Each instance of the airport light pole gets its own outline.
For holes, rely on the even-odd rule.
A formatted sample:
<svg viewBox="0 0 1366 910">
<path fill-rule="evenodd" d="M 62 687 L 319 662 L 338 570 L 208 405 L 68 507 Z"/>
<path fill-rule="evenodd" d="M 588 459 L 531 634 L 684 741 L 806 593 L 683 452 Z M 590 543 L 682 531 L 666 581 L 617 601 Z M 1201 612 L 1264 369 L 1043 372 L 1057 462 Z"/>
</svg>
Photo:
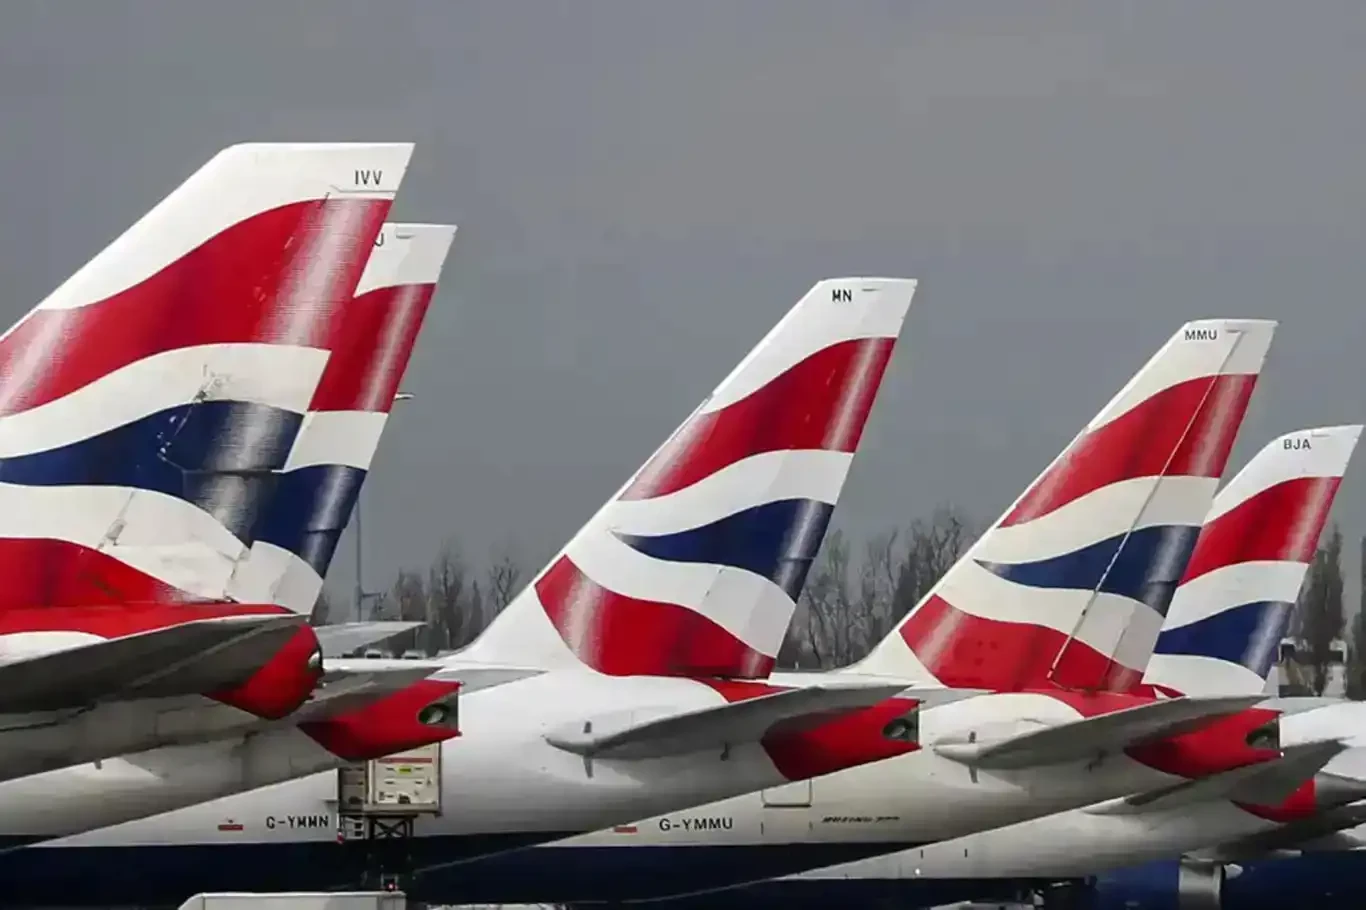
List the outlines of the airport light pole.
<svg viewBox="0 0 1366 910">
<path fill-rule="evenodd" d="M 364 605 L 366 598 L 378 597 L 380 592 L 366 592 L 363 583 L 363 521 L 362 488 L 357 490 L 357 498 L 354 509 L 354 532 L 355 545 L 354 568 L 354 597 L 357 622 L 364 621 Z M 413 399 L 413 394 L 400 392 L 393 397 L 394 405 Z"/>
</svg>

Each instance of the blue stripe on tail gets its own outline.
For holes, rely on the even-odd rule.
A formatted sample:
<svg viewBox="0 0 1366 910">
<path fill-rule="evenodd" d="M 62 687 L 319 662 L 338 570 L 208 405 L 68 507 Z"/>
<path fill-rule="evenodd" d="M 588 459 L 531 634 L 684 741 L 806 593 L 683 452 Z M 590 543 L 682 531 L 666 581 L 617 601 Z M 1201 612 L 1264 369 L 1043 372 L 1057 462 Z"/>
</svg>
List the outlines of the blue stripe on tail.
<svg viewBox="0 0 1366 910">
<path fill-rule="evenodd" d="M 355 507 L 367 472 L 359 468 L 342 465 L 315 465 L 290 471 L 280 476 L 270 506 L 255 529 L 256 539 L 275 545 L 298 556 L 311 566 L 321 577 L 325 577 L 338 543 Z"/>
<path fill-rule="evenodd" d="M 1190 559 L 1201 530 L 1199 526 L 1168 525 L 1148 527 L 1109 538 L 1075 551 L 1041 560 L 1016 564 L 978 560 L 978 564 L 1000 577 L 1017 584 L 1037 588 L 1099 591 L 1122 596 L 1147 605 L 1165 617 L 1178 583 Z"/>
<path fill-rule="evenodd" d="M 1276 659 L 1279 643 L 1287 632 L 1295 604 L 1285 601 L 1265 601 L 1241 604 L 1180 627 L 1162 630 L 1153 653 L 1203 656 L 1244 666 L 1266 679 Z"/>
<path fill-rule="evenodd" d="M 619 539 L 643 554 L 663 561 L 727 566 L 747 571 L 768 579 L 781 588 L 795 602 L 798 597 L 830 521 L 833 505 L 815 500 L 791 499 L 762 504 L 732 514 L 712 523 L 690 530 L 658 536 L 615 534 Z"/>
<path fill-rule="evenodd" d="M 0 459 L 0 482 L 30 486 L 111 486 L 155 492 L 185 500 L 214 516 L 241 540 L 248 542 L 259 510 L 267 503 L 302 423 L 302 414 L 257 403 L 211 400 L 167 409 L 89 438 L 50 450 Z"/>
</svg>

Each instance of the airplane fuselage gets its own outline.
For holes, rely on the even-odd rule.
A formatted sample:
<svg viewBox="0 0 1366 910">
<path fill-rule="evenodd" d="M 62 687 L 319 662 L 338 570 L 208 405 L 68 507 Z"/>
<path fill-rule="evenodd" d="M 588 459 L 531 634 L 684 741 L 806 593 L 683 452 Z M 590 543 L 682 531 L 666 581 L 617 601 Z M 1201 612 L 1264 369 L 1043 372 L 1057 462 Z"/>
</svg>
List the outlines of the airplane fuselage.
<svg viewBox="0 0 1366 910">
<path fill-rule="evenodd" d="M 657 678 L 619 680 L 588 673 L 554 672 L 478 692 L 462 699 L 462 739 L 442 751 L 443 812 L 420 820 L 405 847 L 409 894 L 433 902 L 630 899 L 718 888 L 920 846 L 1182 779 L 1120 753 L 1095 760 L 1010 771 L 981 772 L 927 750 L 795 783 L 784 777 L 763 745 L 757 743 L 658 759 L 619 761 L 586 759 L 545 743 L 545 734 L 603 711 L 694 710 L 718 703 L 715 689 L 689 680 Z M 254 890 L 336 888 L 361 884 L 364 844 L 338 842 L 335 774 L 317 775 L 0 855 L 0 874 L 17 901 L 39 895 L 81 904 L 76 883 L 88 875 L 107 883 L 98 900 L 150 902 L 218 888 Z M 925 743 L 976 729 L 1027 722 L 1029 728 L 1078 720 L 1076 708 L 1046 694 L 977 696 L 920 712 L 920 736 Z M 13 845 L 30 842 L 41 821 L 0 803 L 0 822 Z M 124 868 L 136 868 L 124 895 L 115 884 Z"/>
</svg>

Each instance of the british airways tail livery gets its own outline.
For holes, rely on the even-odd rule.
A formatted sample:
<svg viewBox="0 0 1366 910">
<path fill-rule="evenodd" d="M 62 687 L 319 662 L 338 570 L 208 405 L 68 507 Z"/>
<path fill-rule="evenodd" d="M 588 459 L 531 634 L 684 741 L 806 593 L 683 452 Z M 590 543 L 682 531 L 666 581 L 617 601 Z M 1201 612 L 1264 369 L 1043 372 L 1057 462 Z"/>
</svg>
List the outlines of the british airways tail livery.
<svg viewBox="0 0 1366 910">
<path fill-rule="evenodd" d="M 407 165 L 410 145 L 242 145 L 223 150 L 0 338 L 0 515 L 0 571 L 4 608 L 177 601 L 219 593 L 242 545 L 232 531 L 243 529 L 256 502 L 236 495 L 253 474 L 281 466 L 328 360 L 324 344 L 331 314 L 350 298 Z"/>
<path fill-rule="evenodd" d="M 918 712 L 880 717 L 883 738 L 918 741 L 922 747 L 872 763 L 540 846 L 454 866 L 420 867 L 407 891 L 433 901 L 671 901 L 692 894 L 700 907 L 721 898 L 716 889 L 854 858 L 890 854 L 915 844 L 914 856 L 939 841 L 1127 793 L 1273 760 L 1279 753 L 1247 734 L 1277 717 L 1274 711 L 1241 711 L 1260 698 L 1164 699 L 1124 692 L 1074 692 L 1047 680 L 1048 654 L 1034 680 L 1007 670 L 1000 691 L 911 688 L 898 696 L 924 699 Z M 1274 324 L 1228 319 L 1185 326 L 1111 403 L 1001 524 L 1008 528 L 965 558 L 967 568 L 1004 582 L 981 565 L 1021 564 L 1023 554 L 1067 552 L 1086 540 L 1111 541 L 1110 554 L 1129 552 L 1123 536 L 1128 527 L 1199 528 L 1264 360 Z M 1136 608 L 1163 611 L 1189 556 L 1195 531 L 1163 532 L 1184 543 L 1176 557 L 1162 547 L 1139 548 L 1122 564 L 1133 596 L 1106 600 L 1113 622 L 1123 627 Z M 1014 609 L 1012 632 L 1019 635 L 1026 619 L 1073 607 L 1056 625 L 1069 629 L 1083 618 L 1101 570 L 1084 573 L 1064 563 L 1049 578 L 1057 583 L 1056 602 L 1017 580 L 1023 594 L 1007 597 L 1001 609 Z M 986 641 L 973 643 L 971 623 L 947 624 L 931 644 L 962 648 L 941 666 L 989 669 L 1004 629 L 986 626 Z M 905 668 L 867 667 L 873 660 L 846 670 L 811 674 L 772 673 L 771 686 L 813 686 L 844 678 L 888 680 Z M 1195 382 L 1208 392 L 1182 404 L 1158 409 L 1165 390 Z M 1129 427 L 1124 415 L 1157 409 L 1151 425 Z M 986 595 L 962 598 L 976 610 L 992 607 Z M 914 654 L 896 631 L 894 655 Z M 1055 654 L 1066 640 L 1061 631 L 1048 630 Z M 1108 680 L 1108 665 L 1097 659 L 1095 681 Z M 906 684 L 932 681 L 911 672 L 900 678 Z M 983 675 L 965 681 L 986 685 L 997 679 Z M 1001 584 L 981 589 L 1000 595 Z"/>
<path fill-rule="evenodd" d="M 849 678 L 941 683 L 941 688 L 903 691 L 926 700 L 913 717 L 885 718 L 884 736 L 907 735 L 923 747 L 879 762 L 550 844 L 417 878 L 416 892 L 440 900 L 651 900 L 710 890 L 855 857 L 890 853 L 1147 788 L 1275 758 L 1275 749 L 1254 749 L 1244 740 L 1250 729 L 1276 719 L 1273 711 L 1254 712 L 1211 730 L 1259 698 L 1157 701 L 1125 692 L 1070 692 L 1047 678 L 1051 660 L 1101 597 L 1116 642 L 1136 609 L 1164 612 L 1193 545 L 1267 352 L 1275 324 L 1240 319 L 1188 324 L 1169 341 L 929 597 L 985 612 L 988 620 L 955 613 L 933 629 L 912 626 L 914 652 L 900 629 L 870 659 L 847 670 L 813 674 L 772 674 L 775 687 Z M 1024 655 L 1010 637 L 1029 634 L 1029 619 L 1040 623 L 1047 654 Z M 1090 541 L 1102 541 L 1110 557 L 1099 566 L 1067 555 Z M 1133 542 L 1145 527 L 1183 543 L 1180 552 Z M 1096 648 L 1094 684 L 1107 680 L 1108 660 Z M 1022 576 L 1013 570 L 1061 552 L 1063 556 Z M 940 670 L 938 681 L 924 673 L 922 660 Z M 969 690 L 943 689 L 943 679 Z"/>
<path fill-rule="evenodd" d="M 581 530 L 468 650 L 467 660 L 550 669 L 581 666 L 609 675 L 764 677 L 772 667 L 807 574 L 839 496 L 910 301 L 915 283 L 878 278 L 819 282 Z"/>
<path fill-rule="evenodd" d="M 1218 484 L 1273 337 L 1275 322 L 1255 320 L 1202 320 L 1184 324 L 909 614 L 899 628 L 854 668 L 857 672 L 935 681 L 954 687 L 1007 691 L 1042 688 L 1121 692 L 1138 680 Z"/>
<path fill-rule="evenodd" d="M 242 554 L 273 472 L 287 455 L 328 360 L 329 327 L 338 309 L 350 299 L 412 153 L 409 144 L 247 144 L 224 149 L 0 339 L 0 578 L 0 635 L 25 658 L 5 664 L 0 713 L 8 714 L 6 758 L 6 774 L 29 773 L 73 758 L 66 746 L 91 739 L 70 725 L 88 725 L 101 711 L 125 714 L 158 699 L 211 694 L 217 701 L 265 718 L 285 717 L 306 699 L 319 679 L 318 640 L 296 617 L 277 605 L 214 602 Z M 81 707 L 69 720 L 50 712 Z"/>
<path fill-rule="evenodd" d="M 1361 426 L 1340 426 L 1299 431 L 1274 439 L 1218 494 L 1209 513 L 1186 574 L 1157 641 L 1155 652 L 1143 678 L 1144 684 L 1178 693 L 1254 693 L 1263 691 L 1339 487 L 1361 433 Z"/>
<path fill-rule="evenodd" d="M 1178 879 L 1187 882 L 1205 906 L 1217 906 L 1225 875 L 1218 859 L 1242 849 L 1293 849 L 1297 831 L 1327 835 L 1346 806 L 1366 796 L 1363 749 L 1346 749 L 1340 738 L 1362 743 L 1359 706 L 1345 703 L 1287 717 L 1281 723 L 1284 753 L 1280 760 L 1238 769 L 1179 786 L 1148 791 L 896 855 L 843 865 L 749 888 L 749 906 L 814 906 L 817 900 L 892 895 L 910 907 L 954 899 L 984 899 L 1004 892 L 1003 881 L 1014 880 L 1014 890 L 1100 875 L 1092 897 L 1119 906 L 1171 906 Z M 1143 686 L 1171 694 L 1260 693 L 1340 483 L 1363 430 L 1359 425 L 1303 430 L 1273 439 L 1217 494 L 1163 628 Z M 1105 870 L 1171 856 L 1170 862 L 1114 875 Z M 1346 812 L 1348 828 L 1363 816 Z"/>
<path fill-rule="evenodd" d="M 653 676 L 619 677 L 593 670 L 575 656 L 562 667 L 461 700 L 463 741 L 442 759 L 448 781 L 480 780 L 480 787 L 462 789 L 462 812 L 421 827 L 410 847 L 416 869 L 404 888 L 431 901 L 511 901 L 644 900 L 710 889 L 947 838 L 1151 787 L 1270 760 L 1279 754 L 1246 735 L 1277 715 L 1265 710 L 1216 730 L 1203 729 L 1259 699 L 1164 700 L 1117 693 L 1084 694 L 1055 688 L 975 696 L 943 688 L 906 690 L 914 680 L 847 672 L 771 675 L 768 682 L 705 680 L 705 686 L 733 702 L 718 704 L 689 696 L 704 681 Z M 299 832 L 199 835 L 216 816 L 257 818 L 271 805 L 306 814 L 328 794 L 328 780 L 312 779 L 256 796 L 244 796 L 54 843 L 51 867 L 104 863 L 126 845 L 133 846 L 145 880 L 209 854 L 209 842 L 250 865 L 285 843 L 300 857 L 314 838 Z M 825 726 L 795 720 L 827 699 L 874 694 L 874 680 L 886 685 L 879 698 Z M 552 825 L 567 834 L 592 817 L 604 830 L 528 850 L 506 849 L 543 840 Z M 1121 464 L 1141 463 L 1148 438 L 1135 433 L 1112 454 Z M 703 806 L 697 803 L 724 788 L 713 777 L 719 753 L 733 798 Z M 302 887 L 298 873 L 269 878 L 264 864 L 252 886 Z M 555 627 L 543 618 L 541 647 L 562 656 L 567 647 Z M 1225 324 L 1259 330 L 1260 323 L 1230 322 L 1191 337 L 1194 346 L 1216 343 Z M 658 816 L 622 825 L 621 814 L 648 803 Z M 1232 352 L 1225 347 L 1199 375 L 1216 374 Z M 508 815 L 507 792 L 535 811 Z M 745 743 L 744 730 L 767 730 L 757 743 Z M 542 731 L 542 740 L 518 738 L 527 727 Z M 1252 370 L 1258 373 L 1270 326 Z M 785 716 L 783 737 L 769 725 Z M 215 886 L 197 873 L 195 889 Z M 886 760 L 854 768 L 870 756 Z M 516 621 L 536 619 L 530 609 Z"/>
<path fill-rule="evenodd" d="M 425 683 L 456 682 L 502 672 L 513 681 L 460 694 L 460 746 L 442 750 L 442 780 L 460 796 L 461 811 L 417 820 L 411 862 L 435 875 L 460 878 L 462 861 L 913 751 L 915 742 L 885 734 L 888 722 L 915 709 L 898 682 L 835 679 L 811 685 L 785 686 L 712 675 L 724 669 L 759 675 L 775 654 L 807 563 L 843 484 L 852 454 L 916 287 L 914 281 L 852 278 L 820 282 L 700 408 L 649 465 L 617 493 L 482 638 Z M 321 774 L 54 841 L 3 857 L 29 856 L 27 886 L 45 882 L 59 860 L 70 883 L 76 861 L 112 873 L 98 901 L 217 888 L 220 875 L 234 875 L 233 888 L 343 887 L 364 876 L 353 850 L 339 850 L 332 826 L 301 830 L 269 824 L 267 818 L 328 813 L 337 789 L 335 775 Z M 552 596 L 570 570 L 584 576 L 565 599 Z M 138 862 L 139 881 L 117 875 L 109 862 Z M 343 740 L 319 740 L 335 750 Z"/>
<path fill-rule="evenodd" d="M 386 224 L 380 233 L 345 317 L 332 322 L 331 356 L 268 505 L 258 521 L 248 555 L 235 568 L 228 593 L 237 601 L 275 603 L 298 613 L 309 613 L 318 597 L 340 536 L 348 523 L 390 415 L 390 411 L 443 268 L 456 230 L 454 226 L 427 224 Z"/>
<path fill-rule="evenodd" d="M 1302 826 L 1366 795 L 1360 749 L 1343 752 L 1334 735 L 1353 734 L 1360 716 L 1351 705 L 1288 716 L 1280 722 L 1285 755 L 1278 761 L 1242 768 L 1171 788 L 1143 792 L 902 853 L 835 866 L 745 888 L 727 896 L 727 905 L 807 907 L 851 897 L 867 901 L 892 897 L 911 908 L 959 900 L 984 900 L 1066 879 L 1098 875 L 1109 869 Z M 1361 425 L 1309 429 L 1279 437 L 1263 448 L 1216 496 L 1158 639 L 1158 648 L 1139 688 L 1177 696 L 1261 693 L 1343 475 L 1361 435 Z M 1146 881 L 1132 874 L 1103 877 L 1099 890 L 1108 901 L 1132 898 L 1138 907 L 1156 882 L 1176 881 L 1155 867 Z M 1180 876 L 1217 895 L 1214 863 L 1190 862 Z"/>
<path fill-rule="evenodd" d="M 118 823 L 334 768 L 344 761 L 368 760 L 454 737 L 449 705 L 459 684 L 426 679 L 432 666 L 413 662 L 329 661 L 323 679 L 305 707 L 280 722 L 266 723 L 222 706 L 177 703 L 179 728 L 192 743 L 152 749 L 0 783 L 0 800 L 32 838 L 55 837 Z M 234 574 L 234 585 L 259 588 L 236 597 L 240 601 L 278 604 L 305 611 L 317 594 L 358 485 L 372 457 L 454 233 L 450 226 L 387 224 L 382 228 L 354 299 L 331 321 L 326 349 L 332 352 L 282 479 L 258 523 L 268 526 Z M 96 739 L 110 755 L 116 735 L 121 745 L 137 744 L 142 729 L 105 713 Z M 140 702 L 141 716 L 155 721 L 159 715 Z M 281 582 L 293 578 L 287 596 L 277 595 Z M 287 546 L 264 545 L 263 540 L 283 541 Z M 32 732 L 18 750 L 32 745 Z"/>
</svg>

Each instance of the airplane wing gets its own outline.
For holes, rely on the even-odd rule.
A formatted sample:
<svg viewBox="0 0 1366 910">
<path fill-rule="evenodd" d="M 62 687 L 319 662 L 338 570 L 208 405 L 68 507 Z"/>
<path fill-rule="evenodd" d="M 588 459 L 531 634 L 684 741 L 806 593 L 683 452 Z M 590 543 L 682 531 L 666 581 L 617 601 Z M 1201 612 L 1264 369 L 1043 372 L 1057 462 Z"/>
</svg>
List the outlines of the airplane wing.
<svg viewBox="0 0 1366 910">
<path fill-rule="evenodd" d="M 0 713 L 17 714 L 78 708 L 118 699 L 162 697 L 208 692 L 243 684 L 307 622 L 306 617 L 290 614 L 270 614 L 202 619 L 0 664 Z"/>
<path fill-rule="evenodd" d="M 908 691 L 904 683 L 856 683 L 846 684 L 820 684 L 790 689 L 683 713 L 664 713 L 655 718 L 639 719 L 636 712 L 592 719 L 547 734 L 546 739 L 553 746 L 584 757 L 625 760 L 654 758 L 758 741 L 770 733 L 791 732 L 824 723 L 848 712 L 862 709 Z"/>
<path fill-rule="evenodd" d="M 1105 802 L 1083 810 L 1091 815 L 1126 815 L 1162 811 L 1212 800 L 1225 800 L 1275 806 L 1286 800 L 1335 756 L 1346 750 L 1347 746 L 1338 740 L 1326 740 L 1293 745 L 1282 749 L 1280 757 L 1266 762 L 1250 765 Z"/>
<path fill-rule="evenodd" d="M 1200 697 L 1191 696 L 1155 701 L 1122 710 L 1057 725 L 1002 739 L 941 740 L 928 745 L 944 758 L 982 769 L 1014 769 L 1077 761 L 1197 730 L 1216 720 L 1239 712 L 1265 700 L 1264 694 L 1242 696 Z"/>
</svg>

